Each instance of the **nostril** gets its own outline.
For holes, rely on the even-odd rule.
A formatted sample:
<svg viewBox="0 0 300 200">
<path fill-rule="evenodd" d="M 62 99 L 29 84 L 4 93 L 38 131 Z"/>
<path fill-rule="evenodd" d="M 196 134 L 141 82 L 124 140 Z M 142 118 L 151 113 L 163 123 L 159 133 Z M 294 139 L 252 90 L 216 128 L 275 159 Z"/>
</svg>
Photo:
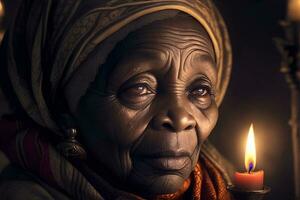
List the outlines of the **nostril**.
<svg viewBox="0 0 300 200">
<path fill-rule="evenodd" d="M 170 123 L 164 123 L 161 125 L 165 128 L 169 130 L 173 130 L 174 129 Z"/>
</svg>

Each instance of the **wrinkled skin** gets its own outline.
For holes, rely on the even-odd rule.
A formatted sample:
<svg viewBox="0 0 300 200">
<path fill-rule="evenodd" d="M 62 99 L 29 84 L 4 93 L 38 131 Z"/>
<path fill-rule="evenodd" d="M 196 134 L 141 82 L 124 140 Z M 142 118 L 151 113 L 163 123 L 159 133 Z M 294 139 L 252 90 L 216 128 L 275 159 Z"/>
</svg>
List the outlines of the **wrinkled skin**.
<svg viewBox="0 0 300 200">
<path fill-rule="evenodd" d="M 100 176 L 107 177 L 107 173 L 103 173 L 103 167 L 110 174 L 108 180 L 116 185 L 143 195 L 152 195 L 176 192 L 190 175 L 197 162 L 202 142 L 207 138 L 216 123 L 218 115 L 217 107 L 214 99 L 217 76 L 214 54 L 211 42 L 207 34 L 199 24 L 191 18 L 185 17 L 180 17 L 176 19 L 169 19 L 151 24 L 131 34 L 118 45 L 104 66 L 107 70 L 101 72 L 81 100 L 77 110 L 76 117 L 79 123 L 81 130 L 82 143 L 86 146 L 90 160 L 93 160 L 95 170 L 99 170 Z"/>
</svg>

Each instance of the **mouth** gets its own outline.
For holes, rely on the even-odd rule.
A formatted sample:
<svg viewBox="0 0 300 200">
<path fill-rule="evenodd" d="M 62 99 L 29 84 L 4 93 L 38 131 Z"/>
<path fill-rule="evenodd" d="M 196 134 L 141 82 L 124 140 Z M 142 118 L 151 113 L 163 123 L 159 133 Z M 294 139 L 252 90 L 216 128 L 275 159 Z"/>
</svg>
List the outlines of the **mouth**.
<svg viewBox="0 0 300 200">
<path fill-rule="evenodd" d="M 155 169 L 165 171 L 177 171 L 182 169 L 189 163 L 190 159 L 190 154 L 186 152 L 179 152 L 168 151 L 164 152 L 161 152 L 148 155 L 142 155 L 138 156 L 139 160 L 140 160 L 149 166 L 150 166 Z"/>
</svg>

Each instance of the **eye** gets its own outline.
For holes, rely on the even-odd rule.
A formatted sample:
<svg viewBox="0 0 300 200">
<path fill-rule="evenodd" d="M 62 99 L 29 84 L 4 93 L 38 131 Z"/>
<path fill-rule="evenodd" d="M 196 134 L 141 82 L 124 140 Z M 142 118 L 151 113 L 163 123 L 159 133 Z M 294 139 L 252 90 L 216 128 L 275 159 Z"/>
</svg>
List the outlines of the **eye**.
<svg viewBox="0 0 300 200">
<path fill-rule="evenodd" d="M 141 84 L 136 84 L 128 87 L 124 89 L 122 93 L 132 97 L 136 97 L 145 95 L 153 93 L 152 92 L 150 88 L 147 84 L 139 83 Z"/>
<path fill-rule="evenodd" d="M 146 105 L 151 100 L 155 93 L 154 89 L 148 84 L 146 83 L 138 83 L 127 86 L 126 86 L 119 91 L 119 99 L 127 106 L 134 108 L 139 108 L 142 106 Z"/>
<path fill-rule="evenodd" d="M 195 89 L 194 88 L 191 92 L 191 96 L 192 95 L 195 97 L 203 97 L 210 94 L 210 89 L 206 87 L 199 87 Z"/>
<path fill-rule="evenodd" d="M 196 86 L 191 89 L 190 90 L 188 96 L 189 94 L 189 99 L 198 107 L 204 109 L 210 106 L 213 98 L 214 98 L 214 96 L 211 87 L 207 85 L 202 85 L 204 84 Z"/>
</svg>

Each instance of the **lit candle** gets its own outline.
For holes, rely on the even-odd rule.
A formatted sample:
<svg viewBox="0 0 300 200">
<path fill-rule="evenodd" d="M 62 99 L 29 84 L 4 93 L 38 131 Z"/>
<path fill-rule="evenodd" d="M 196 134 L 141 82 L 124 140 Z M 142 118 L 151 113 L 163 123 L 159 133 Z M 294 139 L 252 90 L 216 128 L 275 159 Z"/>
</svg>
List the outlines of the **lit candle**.
<svg viewBox="0 0 300 200">
<path fill-rule="evenodd" d="M 255 139 L 254 135 L 253 124 L 251 124 L 248 135 L 246 148 L 245 155 L 245 167 L 247 171 L 248 172 L 242 173 L 236 172 L 234 178 L 235 186 L 240 189 L 249 190 L 259 190 L 263 189 L 263 187 L 264 171 L 262 170 L 255 172 L 254 173 L 254 169 L 256 164 L 256 154 Z"/>
<path fill-rule="evenodd" d="M 288 11 L 288 16 L 290 20 L 295 21 L 300 21 L 300 0 L 289 0 L 288 3 L 288 7 L 287 5 Z"/>
</svg>

